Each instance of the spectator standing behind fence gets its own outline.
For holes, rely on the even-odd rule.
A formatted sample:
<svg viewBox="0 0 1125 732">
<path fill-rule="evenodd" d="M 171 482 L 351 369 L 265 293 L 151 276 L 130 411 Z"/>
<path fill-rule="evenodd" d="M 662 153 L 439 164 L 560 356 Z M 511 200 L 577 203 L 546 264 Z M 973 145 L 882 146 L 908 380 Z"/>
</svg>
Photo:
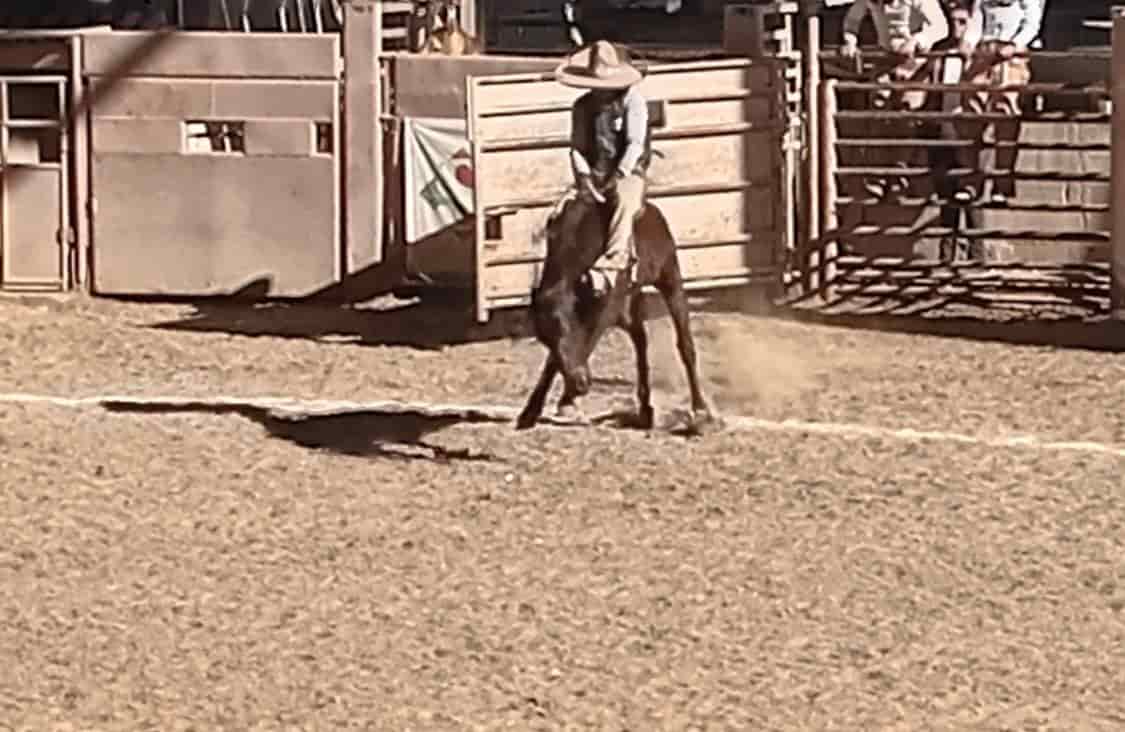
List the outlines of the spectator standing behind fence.
<svg viewBox="0 0 1125 732">
<path fill-rule="evenodd" d="M 962 176 L 949 174 L 952 168 L 972 166 L 971 158 L 963 153 L 964 147 L 956 144 L 963 141 L 964 126 L 946 119 L 926 125 L 927 138 L 952 144 L 928 147 L 928 158 L 935 195 L 941 200 L 940 221 L 942 227 L 952 229 L 952 233 L 942 237 L 939 249 L 942 261 L 953 261 L 967 255 L 970 260 L 984 259 L 979 240 L 961 235 L 962 211 L 967 229 L 979 229 L 978 210 L 972 206 L 973 193 L 962 185 Z M 947 0 L 945 9 L 949 28 L 949 34 L 933 46 L 931 50 L 945 55 L 931 59 L 930 80 L 936 84 L 961 84 L 974 50 L 971 26 L 974 15 L 973 0 Z M 926 110 L 952 113 L 961 111 L 962 93 L 951 91 L 934 91 L 927 95 Z"/>
<path fill-rule="evenodd" d="M 858 35 L 863 18 L 870 15 L 881 48 L 892 55 L 893 68 L 875 79 L 880 83 L 918 81 L 925 76 L 926 58 L 919 55 L 928 52 L 934 44 L 947 35 L 947 23 L 939 0 L 855 0 L 844 17 L 841 53 L 846 59 L 855 57 L 858 50 Z M 924 104 L 926 96 L 923 90 L 897 91 L 882 90 L 873 97 L 873 106 L 880 109 L 902 109 L 917 110 Z M 901 192 L 907 186 L 905 178 L 898 177 L 890 181 L 868 181 L 867 187 L 876 197 Z M 917 130 L 915 123 L 889 122 L 881 126 L 890 137 L 912 136 Z M 883 148 L 872 162 L 878 165 L 881 161 L 890 167 L 906 167 L 908 161 L 900 154 Z"/>
<path fill-rule="evenodd" d="M 1027 50 L 1040 33 L 1044 9 L 1044 0 L 980 0 L 969 30 L 969 38 L 976 48 L 965 75 L 967 82 L 992 86 L 1024 86 L 1030 81 L 1031 73 Z M 996 122 L 993 126 L 996 144 L 995 165 L 997 173 L 1006 172 L 993 179 L 990 194 L 994 201 L 1001 202 L 1015 195 L 1013 174 L 1018 152 L 1016 145 L 1019 136 L 1021 108 L 1019 90 L 970 92 L 966 95 L 964 103 L 966 110 L 973 113 L 1000 113 L 1013 119 Z M 978 124 L 978 139 L 982 139 L 989 124 Z M 974 157 L 979 164 L 979 154 Z"/>
</svg>

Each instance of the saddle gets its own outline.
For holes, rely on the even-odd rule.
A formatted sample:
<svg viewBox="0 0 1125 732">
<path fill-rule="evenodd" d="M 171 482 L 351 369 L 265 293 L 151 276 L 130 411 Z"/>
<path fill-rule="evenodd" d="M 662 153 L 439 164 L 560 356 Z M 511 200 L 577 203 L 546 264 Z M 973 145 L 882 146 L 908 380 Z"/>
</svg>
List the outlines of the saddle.
<svg viewBox="0 0 1125 732">
<path fill-rule="evenodd" d="M 650 231 L 655 217 L 659 219 L 663 218 L 662 213 L 649 202 L 645 202 L 640 214 L 634 222 L 634 234 L 637 244 L 636 258 L 630 269 L 631 273 L 629 291 L 655 277 L 654 264 L 641 255 L 642 242 L 646 240 L 643 231 Z M 545 227 L 537 234 L 555 237 L 563 235 L 560 229 L 567 208 L 581 196 L 576 186 L 571 185 L 561 194 L 547 214 Z M 592 266 L 583 270 L 575 284 L 580 301 L 592 302 L 598 300 L 596 293 L 608 289 L 604 287 L 596 287 L 594 271 Z M 604 202 L 593 202 L 589 205 L 600 214 L 602 240 L 597 256 L 603 254 L 608 243 L 612 201 L 608 199 Z M 612 280 L 608 285 L 612 290 Z"/>
<path fill-rule="evenodd" d="M 576 186 L 572 184 L 562 194 L 549 211 L 546 220 L 546 225 L 542 233 L 554 233 L 561 225 L 565 211 L 571 203 L 579 200 L 581 194 Z M 602 214 L 602 222 L 605 229 L 602 236 L 608 236 L 608 228 L 610 213 L 608 207 L 613 204 L 610 198 L 603 202 L 594 202 L 589 205 Z"/>
</svg>

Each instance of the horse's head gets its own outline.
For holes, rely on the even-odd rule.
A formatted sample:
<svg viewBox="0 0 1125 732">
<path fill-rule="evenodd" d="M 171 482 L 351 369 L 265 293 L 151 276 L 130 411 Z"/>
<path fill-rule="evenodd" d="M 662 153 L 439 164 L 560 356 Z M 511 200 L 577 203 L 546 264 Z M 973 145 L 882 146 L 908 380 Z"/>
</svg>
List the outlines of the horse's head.
<svg viewBox="0 0 1125 732">
<path fill-rule="evenodd" d="M 592 326 L 595 297 L 589 282 L 583 276 L 586 269 L 579 242 L 583 241 L 583 235 L 576 236 L 572 242 L 563 233 L 563 222 L 569 206 L 580 205 L 568 198 L 548 218 L 544 231 L 547 247 L 546 256 L 541 276 L 532 293 L 530 312 L 533 329 L 537 338 L 547 349 L 557 364 L 568 389 L 579 395 L 585 395 L 591 386 L 585 351 Z"/>
</svg>

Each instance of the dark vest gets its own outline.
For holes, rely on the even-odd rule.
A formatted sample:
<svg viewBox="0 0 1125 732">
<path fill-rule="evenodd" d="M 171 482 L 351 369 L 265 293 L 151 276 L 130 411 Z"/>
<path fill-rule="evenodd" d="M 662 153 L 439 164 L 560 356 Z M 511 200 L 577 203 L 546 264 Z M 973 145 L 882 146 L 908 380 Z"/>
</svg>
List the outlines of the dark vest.
<svg viewBox="0 0 1125 732">
<path fill-rule="evenodd" d="M 588 131 L 587 138 L 580 151 L 590 164 L 596 179 L 600 182 L 609 179 L 617 168 L 627 146 L 625 123 L 624 94 L 617 96 L 607 104 L 599 104 L 594 94 L 587 94 L 580 98 L 578 111 L 583 121 L 584 129 Z M 642 176 L 646 175 L 651 158 L 651 124 L 645 131 L 644 150 L 633 171 Z"/>
</svg>

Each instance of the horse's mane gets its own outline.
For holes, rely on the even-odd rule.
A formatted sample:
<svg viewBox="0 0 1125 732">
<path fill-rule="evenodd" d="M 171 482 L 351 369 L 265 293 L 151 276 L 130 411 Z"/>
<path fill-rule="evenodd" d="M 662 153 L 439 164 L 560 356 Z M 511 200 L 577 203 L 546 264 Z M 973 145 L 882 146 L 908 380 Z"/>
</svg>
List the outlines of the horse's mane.
<svg viewBox="0 0 1125 732">
<path fill-rule="evenodd" d="M 552 232 L 561 222 L 561 216 L 565 210 L 567 205 L 577 197 L 577 190 L 570 186 L 557 200 L 542 221 L 542 225 L 532 230 L 532 238 L 534 242 L 545 241 L 550 245 Z"/>
<path fill-rule="evenodd" d="M 568 206 L 575 202 L 578 196 L 578 189 L 570 188 L 562 194 L 545 217 L 541 225 L 533 231 L 533 241 L 545 243 L 545 257 L 534 289 L 538 290 L 545 280 L 552 283 L 562 276 L 572 280 L 580 302 L 580 309 L 588 308 L 592 294 L 586 292 L 582 285 L 583 275 L 587 268 L 583 262 L 574 262 L 572 252 L 580 247 L 582 239 L 577 237 L 572 241 L 565 241 L 562 236 L 561 225 Z"/>
</svg>

